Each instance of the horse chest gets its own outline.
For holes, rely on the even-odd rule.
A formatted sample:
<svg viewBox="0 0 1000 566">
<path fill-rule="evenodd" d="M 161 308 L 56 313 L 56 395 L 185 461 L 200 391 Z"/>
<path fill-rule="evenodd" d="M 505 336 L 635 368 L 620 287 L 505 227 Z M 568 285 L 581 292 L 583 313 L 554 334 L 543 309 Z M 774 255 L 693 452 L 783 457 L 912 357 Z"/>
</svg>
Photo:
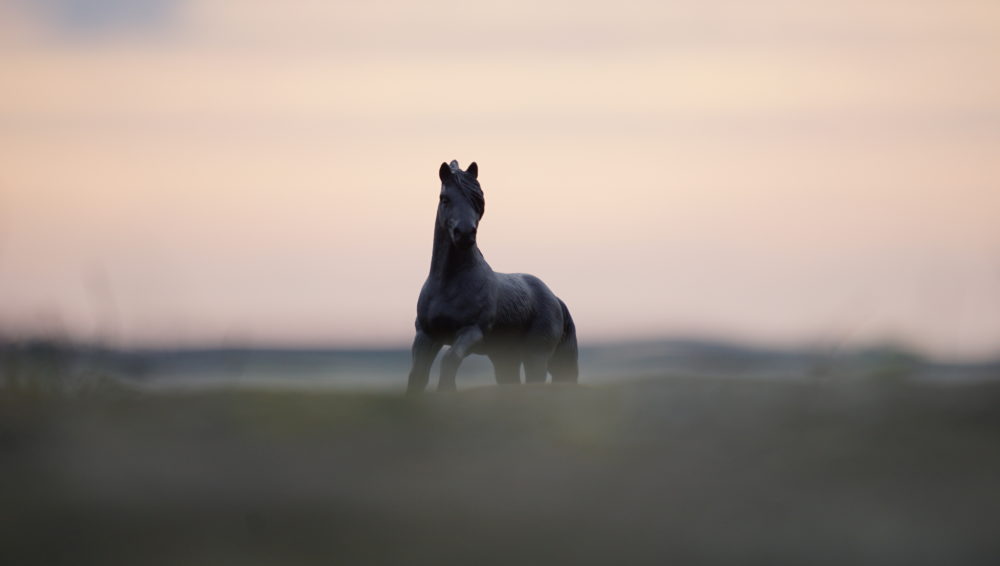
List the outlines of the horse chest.
<svg viewBox="0 0 1000 566">
<path fill-rule="evenodd" d="M 426 329 L 432 333 L 442 335 L 449 335 L 464 327 L 474 324 L 483 324 L 487 322 L 491 309 L 488 294 L 480 291 L 482 286 L 467 282 L 462 285 L 448 285 L 432 288 L 427 296 L 426 310 L 422 313 Z"/>
</svg>

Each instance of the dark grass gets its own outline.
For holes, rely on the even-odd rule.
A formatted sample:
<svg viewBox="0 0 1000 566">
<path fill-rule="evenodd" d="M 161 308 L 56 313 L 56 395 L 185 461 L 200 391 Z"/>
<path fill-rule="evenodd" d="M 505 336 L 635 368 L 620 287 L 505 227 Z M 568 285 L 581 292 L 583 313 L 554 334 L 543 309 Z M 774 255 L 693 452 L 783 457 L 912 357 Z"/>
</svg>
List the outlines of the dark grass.
<svg viewBox="0 0 1000 566">
<path fill-rule="evenodd" d="M 0 400 L 0 564 L 653 564 L 676 563 L 782 564 L 994 564 L 1000 562 L 1000 384 L 937 385 L 901 382 L 772 381 L 701 378 L 655 379 L 602 387 L 488 387 L 411 399 L 395 395 L 227 390 L 182 394 L 118 389 L 75 396 L 29 396 L 7 392 Z"/>
</svg>

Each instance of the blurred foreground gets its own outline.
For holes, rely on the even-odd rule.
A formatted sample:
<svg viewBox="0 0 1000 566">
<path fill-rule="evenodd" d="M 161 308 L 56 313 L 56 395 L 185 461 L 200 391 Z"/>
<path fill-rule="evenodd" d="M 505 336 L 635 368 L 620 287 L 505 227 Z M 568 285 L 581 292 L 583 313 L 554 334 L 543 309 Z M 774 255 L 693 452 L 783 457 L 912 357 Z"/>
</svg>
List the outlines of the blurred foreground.
<svg viewBox="0 0 1000 566">
<path fill-rule="evenodd" d="M 106 383 L 74 396 L 5 391 L 0 396 L 0 546 L 6 564 L 655 564 L 672 563 L 798 564 L 996 564 L 1000 556 L 1000 381 L 953 383 L 909 380 L 757 379 L 704 377 L 640 379 L 599 386 L 476 387 L 454 394 L 409 399 L 394 394 L 222 388 L 211 391 L 161 391 Z"/>
</svg>

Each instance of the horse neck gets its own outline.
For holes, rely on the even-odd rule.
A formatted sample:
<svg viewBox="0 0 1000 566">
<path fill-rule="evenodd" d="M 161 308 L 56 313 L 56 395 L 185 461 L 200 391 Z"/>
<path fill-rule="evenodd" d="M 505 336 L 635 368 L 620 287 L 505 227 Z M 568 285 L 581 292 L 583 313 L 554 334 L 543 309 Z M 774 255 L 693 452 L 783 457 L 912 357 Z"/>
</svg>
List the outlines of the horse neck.
<svg viewBox="0 0 1000 566">
<path fill-rule="evenodd" d="M 447 230 L 436 223 L 431 265 L 430 276 L 444 281 L 462 272 L 484 267 L 491 271 L 476 243 L 468 248 L 459 248 L 453 245 Z"/>
</svg>

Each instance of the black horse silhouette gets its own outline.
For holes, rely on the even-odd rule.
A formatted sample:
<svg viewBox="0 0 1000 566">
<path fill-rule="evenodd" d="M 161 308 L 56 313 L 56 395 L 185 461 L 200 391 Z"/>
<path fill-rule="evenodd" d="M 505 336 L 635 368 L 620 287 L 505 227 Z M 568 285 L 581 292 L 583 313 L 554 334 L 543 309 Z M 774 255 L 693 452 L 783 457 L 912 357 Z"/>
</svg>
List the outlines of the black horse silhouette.
<svg viewBox="0 0 1000 566">
<path fill-rule="evenodd" d="M 422 288 L 417 305 L 416 334 L 412 349 L 413 360 L 408 382 L 408 393 L 416 393 L 425 390 L 433 361 L 443 345 L 451 345 L 441 361 L 438 391 L 454 391 L 457 369 L 466 356 L 473 353 L 487 355 L 493 363 L 497 384 L 519 384 L 522 363 L 527 383 L 543 383 L 550 372 L 554 382 L 576 382 L 578 375 L 578 350 L 574 323 L 566 306 L 540 279 L 531 275 L 495 273 L 485 260 L 476 243 L 478 225 L 484 213 L 485 200 L 478 178 L 478 165 L 474 162 L 463 172 L 456 161 L 440 164 L 439 175 L 442 184 L 436 220 L 430 273 Z"/>
</svg>

